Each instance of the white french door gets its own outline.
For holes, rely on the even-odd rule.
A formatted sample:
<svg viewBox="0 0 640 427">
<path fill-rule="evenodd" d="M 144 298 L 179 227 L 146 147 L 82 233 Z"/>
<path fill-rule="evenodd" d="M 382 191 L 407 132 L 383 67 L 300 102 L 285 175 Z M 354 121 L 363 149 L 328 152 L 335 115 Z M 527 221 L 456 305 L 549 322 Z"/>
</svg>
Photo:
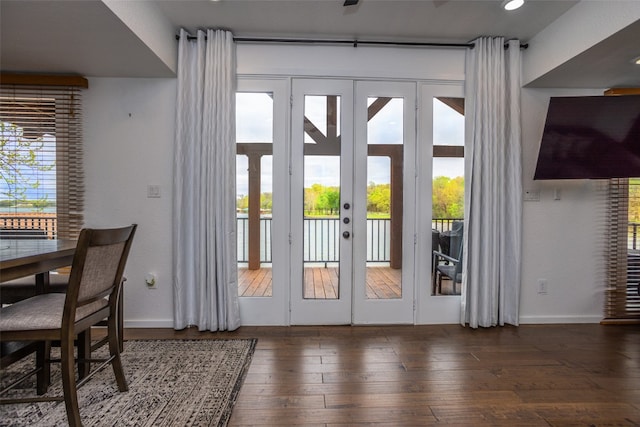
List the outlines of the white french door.
<svg viewBox="0 0 640 427">
<path fill-rule="evenodd" d="M 414 282 L 413 278 L 415 173 L 415 84 L 409 83 L 316 79 L 292 79 L 291 196 L 291 273 L 290 284 L 291 324 L 325 324 L 414 323 Z"/>
</svg>

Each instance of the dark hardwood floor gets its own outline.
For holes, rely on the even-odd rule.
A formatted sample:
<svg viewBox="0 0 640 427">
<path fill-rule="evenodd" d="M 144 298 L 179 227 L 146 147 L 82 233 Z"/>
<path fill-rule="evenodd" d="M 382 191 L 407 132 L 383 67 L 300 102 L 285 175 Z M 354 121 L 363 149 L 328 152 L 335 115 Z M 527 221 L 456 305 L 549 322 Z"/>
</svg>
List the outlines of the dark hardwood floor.
<svg viewBox="0 0 640 427">
<path fill-rule="evenodd" d="M 235 332 L 201 333 L 196 330 L 127 329 L 125 339 L 209 339 L 239 337 L 259 338 L 255 355 L 231 417 L 230 426 L 266 425 L 277 426 L 297 425 L 314 426 L 373 425 L 408 426 L 443 425 L 470 426 L 640 426 L 640 326 L 568 325 L 531 325 L 473 330 L 456 325 L 418 326 L 268 327 L 244 327 Z"/>
</svg>

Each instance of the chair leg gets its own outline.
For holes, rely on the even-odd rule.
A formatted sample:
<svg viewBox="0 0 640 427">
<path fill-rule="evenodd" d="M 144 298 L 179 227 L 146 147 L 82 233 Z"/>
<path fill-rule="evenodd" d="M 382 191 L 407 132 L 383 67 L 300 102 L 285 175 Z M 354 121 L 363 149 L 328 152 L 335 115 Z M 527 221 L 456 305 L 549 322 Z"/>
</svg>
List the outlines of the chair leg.
<svg viewBox="0 0 640 427">
<path fill-rule="evenodd" d="M 119 348 L 121 354 L 124 350 L 124 343 L 123 334 L 124 330 L 123 323 L 124 325 L 123 318 L 123 304 L 122 289 L 121 289 L 118 301 L 117 308 L 117 329 Z"/>
<path fill-rule="evenodd" d="M 63 333 L 61 340 L 61 368 L 64 396 L 65 403 L 68 421 L 70 427 L 78 427 L 82 426 L 77 398 L 77 391 L 75 377 L 74 342 L 74 336 L 68 333 Z"/>
<path fill-rule="evenodd" d="M 120 354 L 120 345 L 118 339 L 117 328 L 118 318 L 112 314 L 108 319 L 108 338 L 110 355 L 114 357 L 111 363 L 119 390 L 121 392 L 127 391 L 128 387 L 122 365 Z"/>
<path fill-rule="evenodd" d="M 432 294 L 436 296 L 436 273 L 437 275 L 436 264 L 437 260 L 435 254 L 432 258 Z"/>
<path fill-rule="evenodd" d="M 91 355 L 91 328 L 88 329 L 78 334 L 77 340 L 78 354 L 78 375 L 80 379 L 84 378 L 89 375 L 91 363 L 85 360 L 90 359 Z"/>
<path fill-rule="evenodd" d="M 50 361 L 51 341 L 43 341 L 38 343 L 38 346 L 36 352 L 36 366 L 40 368 L 37 374 L 36 381 L 37 387 L 37 395 L 42 395 L 46 393 L 50 384 Z"/>
</svg>

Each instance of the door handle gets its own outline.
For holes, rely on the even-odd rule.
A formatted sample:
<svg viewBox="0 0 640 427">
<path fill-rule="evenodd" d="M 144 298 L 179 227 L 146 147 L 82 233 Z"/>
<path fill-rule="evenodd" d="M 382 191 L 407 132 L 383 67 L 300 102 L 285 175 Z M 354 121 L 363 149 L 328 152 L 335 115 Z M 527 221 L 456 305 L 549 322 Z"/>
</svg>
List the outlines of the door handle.
<svg viewBox="0 0 640 427">
<path fill-rule="evenodd" d="M 348 239 L 350 236 L 350 232 L 348 231 L 344 231 L 342 234 L 345 239 Z"/>
</svg>

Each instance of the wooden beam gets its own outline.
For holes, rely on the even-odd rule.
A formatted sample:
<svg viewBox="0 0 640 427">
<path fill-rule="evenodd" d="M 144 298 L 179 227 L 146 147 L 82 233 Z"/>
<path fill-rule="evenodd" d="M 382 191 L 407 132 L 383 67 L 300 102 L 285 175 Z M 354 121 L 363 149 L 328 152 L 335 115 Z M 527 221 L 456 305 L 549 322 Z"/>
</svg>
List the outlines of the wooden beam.
<svg viewBox="0 0 640 427">
<path fill-rule="evenodd" d="M 368 156 L 382 156 L 390 158 L 390 187 L 391 191 L 390 210 L 390 267 L 394 269 L 398 269 L 402 268 L 402 241 L 403 217 L 403 145 L 397 144 L 370 144 L 368 147 Z"/>
<path fill-rule="evenodd" d="M 273 149 L 273 143 L 237 143 L 236 148 L 237 154 L 248 155 L 254 154 L 267 155 L 272 155 Z"/>
<path fill-rule="evenodd" d="M 368 107 L 367 111 L 368 115 L 368 120 L 366 121 L 369 121 L 383 108 L 390 102 L 392 98 L 388 97 L 379 97 Z"/>
<path fill-rule="evenodd" d="M 261 196 L 260 192 L 261 182 L 261 154 L 249 154 L 248 158 L 249 182 L 249 195 L 248 218 L 248 270 L 256 270 L 260 268 L 260 202 Z"/>
<path fill-rule="evenodd" d="M 327 138 L 305 115 L 304 120 L 304 130 L 318 145 L 326 143 Z"/>
<path fill-rule="evenodd" d="M 435 145 L 433 148 L 433 157 L 453 157 L 464 158 L 464 146 L 456 146 Z"/>
<path fill-rule="evenodd" d="M 460 114 L 464 116 L 465 105 L 464 102 L 464 98 L 437 97 L 437 99 L 454 110 Z"/>
<path fill-rule="evenodd" d="M 638 88 L 612 88 L 605 91 L 604 94 L 613 96 L 618 95 L 640 95 L 640 87 Z"/>
<path fill-rule="evenodd" d="M 25 74 L 1 73 L 0 76 L 0 84 L 25 85 L 59 86 L 71 86 L 83 88 L 88 88 L 88 80 L 81 76 L 46 75 Z"/>
</svg>

